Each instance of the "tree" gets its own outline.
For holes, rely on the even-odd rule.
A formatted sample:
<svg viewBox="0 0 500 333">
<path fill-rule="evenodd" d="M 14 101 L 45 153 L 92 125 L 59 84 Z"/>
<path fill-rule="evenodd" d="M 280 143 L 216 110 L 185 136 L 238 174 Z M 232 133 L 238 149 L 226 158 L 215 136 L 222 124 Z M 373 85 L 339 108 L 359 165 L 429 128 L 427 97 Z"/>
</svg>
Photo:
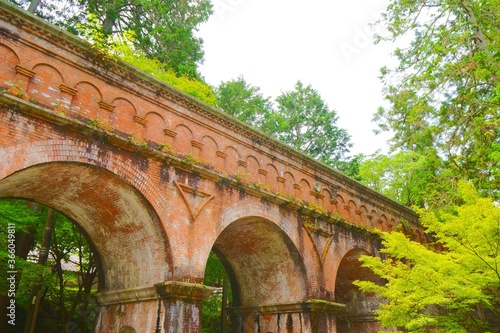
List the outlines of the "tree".
<svg viewBox="0 0 500 333">
<path fill-rule="evenodd" d="M 477 1 L 472 0 L 460 1 L 443 0 L 437 1 L 412 1 L 394 0 L 389 5 L 382 21 L 387 26 L 388 36 L 378 38 L 392 41 L 405 38 L 411 38 L 410 44 L 395 51 L 399 64 L 395 69 L 382 68 L 382 76 L 386 97 L 390 104 L 388 108 L 380 108 L 375 118 L 382 130 L 393 131 L 392 147 L 424 154 L 432 150 L 435 155 L 443 156 L 453 178 L 471 180 L 480 192 L 498 198 L 500 185 L 498 150 L 500 139 L 500 119 L 498 115 L 500 106 L 500 29 L 499 0 Z"/>
<path fill-rule="evenodd" d="M 212 12 L 212 6 L 210 0 L 194 0 L 190 1 L 168 0 L 129 0 L 119 1 L 97 0 L 88 0 L 88 11 L 101 19 L 105 32 L 122 34 L 126 31 L 133 31 L 135 35 L 135 46 L 149 57 L 157 59 L 180 75 L 186 75 L 190 77 L 199 77 L 197 70 L 197 65 L 203 58 L 202 39 L 195 36 L 195 32 L 200 24 L 207 21 Z"/>
<path fill-rule="evenodd" d="M 135 36 L 134 43 L 135 48 L 141 51 L 149 57 L 158 59 L 167 69 L 171 69 L 179 76 L 185 75 L 191 78 L 199 78 L 198 65 L 202 60 L 204 55 L 202 48 L 203 40 L 195 35 L 199 25 L 207 21 L 212 12 L 212 6 L 210 0 L 194 0 L 190 1 L 168 0 L 118 0 L 114 1 L 102 0 L 47 0 L 34 7 L 35 13 L 51 22 L 60 26 L 73 33 L 78 34 L 78 25 L 85 25 L 90 15 L 97 17 L 103 28 L 103 32 L 108 35 L 120 36 L 126 33 L 133 32 Z M 12 2 L 25 7 L 30 1 L 21 0 Z"/>
<path fill-rule="evenodd" d="M 217 98 L 217 106 L 227 113 L 261 130 L 266 131 L 265 124 L 266 120 L 272 112 L 272 104 L 269 97 L 264 97 L 260 92 L 260 88 L 248 84 L 241 75 L 238 79 L 222 82 L 215 90 Z"/>
<path fill-rule="evenodd" d="M 16 332 L 23 327 L 27 310 L 32 302 L 32 292 L 35 285 L 40 285 L 40 309 L 36 323 L 36 331 L 90 332 L 95 310 L 93 305 L 89 302 L 91 295 L 95 290 L 97 271 L 95 258 L 85 238 L 75 225 L 61 214 L 57 214 L 54 231 L 52 237 L 49 260 L 45 266 L 37 264 L 25 253 L 19 253 L 20 248 L 25 248 L 18 241 L 22 233 L 33 234 L 33 240 L 29 249 L 34 255 L 39 254 L 47 211 L 47 207 L 41 206 L 40 210 L 28 209 L 24 200 L 0 200 L 0 257 L 0 277 L 7 282 L 7 272 L 13 270 L 9 268 L 11 256 L 7 242 L 9 229 L 15 228 L 16 256 L 14 260 L 16 275 L 16 289 L 15 293 L 16 311 L 16 326 L 8 325 L 1 332 Z M 0 286 L 0 295 L 8 295 L 9 287 L 4 282 Z M 1 296 L 0 301 L 9 301 L 9 297 Z M 64 269 L 69 263 L 73 266 L 73 270 Z"/>
<path fill-rule="evenodd" d="M 447 169 L 443 167 L 443 162 L 440 157 L 432 153 L 424 154 L 409 150 L 401 150 L 392 154 L 386 155 L 377 152 L 370 156 L 366 157 L 362 160 L 359 172 L 361 181 L 368 186 L 389 197 L 409 207 L 415 206 L 422 207 L 440 207 L 450 199 L 454 184 L 449 180 L 453 178 L 445 172 Z"/>
<path fill-rule="evenodd" d="M 228 307 L 227 300 L 233 298 L 228 276 L 222 263 L 213 250 L 211 251 L 208 258 L 204 276 L 204 283 L 205 285 L 217 287 L 223 290 L 214 294 L 204 301 L 202 311 L 202 333 L 222 332 L 224 333 L 230 330 L 230 323 L 228 323 Z"/>
<path fill-rule="evenodd" d="M 264 97 L 260 92 L 260 88 L 249 85 L 241 76 L 237 79 L 221 83 L 215 90 L 217 97 L 217 106 L 226 112 L 249 124 L 267 134 L 275 137 L 282 142 L 320 161 L 341 171 L 354 178 L 359 180 L 359 169 L 361 156 L 345 157 L 351 146 L 350 137 L 344 129 L 340 129 L 335 125 L 338 118 L 335 111 L 329 109 L 316 90 L 310 86 L 304 87 L 300 80 L 296 83 L 294 91 L 282 93 L 276 100 L 279 108 L 275 109 L 269 97 Z"/>
<path fill-rule="evenodd" d="M 427 230 L 445 250 L 439 251 L 433 248 L 431 243 L 427 246 L 411 240 L 403 234 L 398 232 L 389 233 L 381 232 L 384 248 L 382 252 L 389 257 L 385 260 L 376 257 L 363 256 L 360 261 L 388 282 L 384 285 L 377 285 L 371 282 L 361 281 L 355 283 L 364 291 L 373 292 L 387 300 L 378 311 L 378 318 L 384 327 L 399 327 L 411 332 L 485 332 L 500 323 L 500 210 L 491 198 L 480 198 L 470 183 L 460 183 L 458 192 L 463 201 L 463 205 L 436 212 L 419 210 L 422 224 Z"/>
<path fill-rule="evenodd" d="M 122 60 L 136 67 L 142 71 L 151 75 L 156 78 L 177 88 L 208 104 L 212 105 L 216 105 L 216 96 L 212 88 L 198 79 L 189 77 L 185 75 L 179 76 L 171 69 L 165 69 L 163 65 L 158 59 L 150 58 L 140 51 L 134 50 L 130 47 L 127 41 L 133 37 L 125 37 L 120 40 L 109 42 L 98 42 L 102 47 L 105 52 L 110 45 L 110 53 L 117 56 Z M 91 30 L 91 34 L 95 35 L 96 32 Z M 103 46 L 105 44 L 109 46 Z"/>
<path fill-rule="evenodd" d="M 17 283 L 23 272 L 22 264 L 27 258 L 35 239 L 36 231 L 43 229 L 45 214 L 41 211 L 37 210 L 27 209 L 26 203 L 18 200 L 0 200 L 0 277 L 1 281 L 7 281 L 8 271 L 17 271 L 16 278 Z M 0 313 L 2 316 L 0 323 L 0 331 L 4 332 L 7 328 L 7 307 L 10 302 L 9 292 L 10 284 L 0 283 Z M 9 236 L 10 232 L 14 231 L 13 236 Z"/>
<path fill-rule="evenodd" d="M 352 145 L 347 131 L 336 126 L 338 117 L 335 111 L 330 110 L 317 91 L 313 89 L 310 85 L 305 86 L 298 80 L 293 91 L 284 92 L 276 98 L 277 108 L 267 121 L 265 125 L 266 131 L 274 135 L 277 139 L 306 154 L 330 166 L 337 167 L 345 160 L 345 156 Z"/>
</svg>

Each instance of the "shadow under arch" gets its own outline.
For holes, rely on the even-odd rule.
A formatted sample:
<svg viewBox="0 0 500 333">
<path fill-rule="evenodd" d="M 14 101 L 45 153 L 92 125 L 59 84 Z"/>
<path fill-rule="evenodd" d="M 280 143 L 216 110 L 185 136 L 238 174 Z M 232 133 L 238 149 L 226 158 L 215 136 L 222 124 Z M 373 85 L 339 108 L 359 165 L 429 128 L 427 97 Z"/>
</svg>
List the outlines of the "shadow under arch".
<svg viewBox="0 0 500 333">
<path fill-rule="evenodd" d="M 373 255 L 366 250 L 358 247 L 347 252 L 342 259 L 338 268 L 335 286 L 335 301 L 346 305 L 345 311 L 338 317 L 337 324 L 337 330 L 340 332 L 377 332 L 380 328 L 379 324 L 375 322 L 375 315 L 374 311 L 378 308 L 380 301 L 374 294 L 361 292 L 358 287 L 352 283 L 356 280 L 361 280 L 374 282 L 379 284 L 383 284 L 382 279 L 372 272 L 369 268 L 363 267 L 359 259 L 363 255 Z"/>
<path fill-rule="evenodd" d="M 163 281 L 171 274 L 172 264 L 168 240 L 160 224 L 160 220 L 151 205 L 140 192 L 122 178 L 110 171 L 93 165 L 73 162 L 50 162 L 35 165 L 19 170 L 0 180 L 0 198 L 14 198 L 30 200 L 52 207 L 74 221 L 84 233 L 100 259 L 102 276 L 99 291 L 109 291 L 148 286 Z"/>
<path fill-rule="evenodd" d="M 258 325 L 252 320 L 247 320 L 244 316 L 251 317 L 262 314 L 268 309 L 277 314 L 283 304 L 300 303 L 307 299 L 308 285 L 305 265 L 299 251 L 285 232 L 276 224 L 262 217 L 243 217 L 229 224 L 220 234 L 214 244 L 212 249 L 222 263 L 229 278 L 233 295 L 233 313 L 232 320 L 233 332 L 239 332 L 244 329 L 240 325 L 245 325 L 244 331 L 250 329 L 247 325 Z"/>
</svg>

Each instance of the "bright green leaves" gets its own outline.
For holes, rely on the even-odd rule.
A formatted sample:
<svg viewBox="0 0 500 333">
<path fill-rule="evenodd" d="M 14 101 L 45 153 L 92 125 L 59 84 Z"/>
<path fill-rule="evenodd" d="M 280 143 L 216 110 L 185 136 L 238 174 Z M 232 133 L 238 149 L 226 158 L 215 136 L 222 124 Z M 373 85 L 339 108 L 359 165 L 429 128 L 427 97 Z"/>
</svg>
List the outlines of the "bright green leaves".
<svg viewBox="0 0 500 333">
<path fill-rule="evenodd" d="M 78 26 L 79 33 L 92 43 L 105 57 L 111 57 L 115 56 L 148 74 L 179 89 L 208 104 L 215 105 L 216 101 L 216 97 L 212 88 L 198 79 L 189 77 L 186 75 L 179 76 L 171 69 L 166 68 L 164 64 L 157 59 L 146 56 L 141 50 L 134 50 L 131 46 L 135 40 L 135 34 L 131 31 L 124 32 L 122 36 L 117 39 L 103 33 L 103 29 L 95 16 L 90 15 L 88 22 Z"/>
<path fill-rule="evenodd" d="M 434 213 L 423 210 L 419 211 L 423 225 L 429 234 L 433 234 L 438 244 L 442 244 L 447 249 L 442 252 L 410 240 L 407 236 L 397 232 L 389 233 L 381 232 L 384 247 L 382 251 L 389 258 L 385 260 L 372 257 L 362 257 L 362 263 L 388 282 L 384 286 L 376 285 L 370 282 L 355 282 L 364 291 L 374 292 L 387 300 L 378 311 L 378 318 L 385 327 L 401 327 L 411 332 L 434 330 L 438 332 L 483 332 L 488 329 L 491 318 L 498 318 L 500 305 L 500 209 L 490 198 L 480 198 L 470 184 L 461 182 L 458 192 L 464 204 L 447 211 Z"/>
</svg>

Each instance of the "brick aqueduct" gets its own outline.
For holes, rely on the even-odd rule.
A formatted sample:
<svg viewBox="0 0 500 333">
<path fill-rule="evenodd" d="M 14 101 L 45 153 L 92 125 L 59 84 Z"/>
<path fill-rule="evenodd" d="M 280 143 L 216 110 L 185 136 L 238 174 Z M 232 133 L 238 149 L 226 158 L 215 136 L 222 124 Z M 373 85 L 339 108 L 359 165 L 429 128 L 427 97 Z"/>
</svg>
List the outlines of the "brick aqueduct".
<svg viewBox="0 0 500 333">
<path fill-rule="evenodd" d="M 0 7 L 0 198 L 24 198 L 50 206 L 66 215 L 83 230 L 99 257 L 101 277 L 97 299 L 99 310 L 95 325 L 95 332 L 155 332 L 158 315 L 163 332 L 201 332 L 200 313 L 203 301 L 214 289 L 203 285 L 204 270 L 211 249 L 219 256 L 229 274 L 234 295 L 232 317 L 233 332 L 376 332 L 378 327 L 372 318 L 376 300 L 351 286 L 354 279 L 374 279 L 356 260 L 362 254 L 379 255 L 380 242 L 372 229 L 393 230 L 401 228 L 421 238 L 416 215 L 412 211 L 260 133 L 229 116 L 121 62 L 103 58 L 86 43 L 2 1 Z"/>
</svg>

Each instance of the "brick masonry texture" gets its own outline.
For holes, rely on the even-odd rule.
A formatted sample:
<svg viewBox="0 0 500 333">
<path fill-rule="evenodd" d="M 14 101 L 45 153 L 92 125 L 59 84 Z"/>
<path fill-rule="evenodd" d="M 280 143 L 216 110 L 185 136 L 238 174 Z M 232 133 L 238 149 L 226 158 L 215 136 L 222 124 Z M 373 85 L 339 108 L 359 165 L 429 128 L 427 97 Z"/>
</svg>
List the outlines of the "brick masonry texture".
<svg viewBox="0 0 500 333">
<path fill-rule="evenodd" d="M 202 284 L 207 259 L 212 248 L 226 264 L 234 293 L 234 332 L 273 332 L 284 328 L 288 332 L 376 332 L 378 327 L 373 321 L 374 300 L 352 288 L 352 280 L 374 277 L 360 266 L 357 258 L 362 254 L 379 255 L 379 240 L 373 230 L 402 230 L 422 242 L 427 242 L 412 211 L 264 135 L 229 116 L 119 61 L 102 56 L 88 44 L 1 1 L 0 9 L 0 198 L 13 197 L 33 200 L 55 208 L 79 225 L 98 254 L 102 273 L 99 298 L 101 307 L 96 324 L 97 332 L 151 332 L 155 330 L 158 302 L 162 303 L 161 323 L 164 332 L 199 332 L 201 303 L 206 291 Z M 165 289 L 168 297 L 161 299 L 155 285 L 174 282 Z"/>
</svg>

